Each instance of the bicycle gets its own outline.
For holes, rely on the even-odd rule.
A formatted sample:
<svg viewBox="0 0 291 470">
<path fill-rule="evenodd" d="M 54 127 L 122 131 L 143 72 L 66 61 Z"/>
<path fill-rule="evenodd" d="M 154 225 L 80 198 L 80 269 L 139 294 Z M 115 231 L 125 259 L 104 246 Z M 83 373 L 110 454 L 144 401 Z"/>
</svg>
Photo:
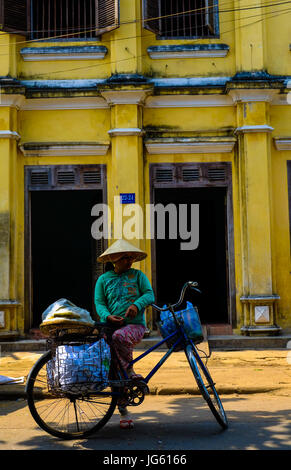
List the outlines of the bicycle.
<svg viewBox="0 0 291 470">
<path fill-rule="evenodd" d="M 121 366 L 111 344 L 111 359 L 110 374 L 105 388 L 96 390 L 88 388 L 75 391 L 62 389 L 52 391 L 49 382 L 48 366 L 54 357 L 54 349 L 52 348 L 39 358 L 30 371 L 26 386 L 27 400 L 30 411 L 35 421 L 43 430 L 56 437 L 64 439 L 74 439 L 85 438 L 101 429 L 109 420 L 113 414 L 119 399 L 125 400 L 127 406 L 138 406 L 143 402 L 145 397 L 149 393 L 148 382 L 170 356 L 178 347 L 184 351 L 200 392 L 220 426 L 225 430 L 228 426 L 228 420 L 221 401 L 209 372 L 202 360 L 194 343 L 187 335 L 182 323 L 175 314 L 174 309 L 182 304 L 187 288 L 191 288 L 199 292 L 196 282 L 189 281 L 183 286 L 178 303 L 161 308 L 154 304 L 151 306 L 160 312 L 170 310 L 176 326 L 176 330 L 168 336 L 135 358 L 129 365 L 133 365 L 166 342 L 172 341 L 172 345 L 146 377 L 139 379 L 130 379 L 125 371 Z M 66 334 L 66 329 L 54 339 L 55 345 L 62 344 L 70 344 L 83 341 L 90 344 L 98 338 L 105 338 L 110 345 L 112 334 L 116 328 L 103 323 L 96 322 L 95 326 L 99 329 L 97 335 L 89 335 L 82 339 L 75 335 Z"/>
</svg>

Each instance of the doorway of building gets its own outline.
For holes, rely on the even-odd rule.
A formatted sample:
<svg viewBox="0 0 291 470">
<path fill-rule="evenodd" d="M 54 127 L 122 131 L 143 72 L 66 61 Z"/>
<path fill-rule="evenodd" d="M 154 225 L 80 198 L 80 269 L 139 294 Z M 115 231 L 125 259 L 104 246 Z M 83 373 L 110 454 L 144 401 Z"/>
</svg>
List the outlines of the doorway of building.
<svg viewBox="0 0 291 470">
<path fill-rule="evenodd" d="M 165 206 L 170 203 L 175 204 L 178 212 L 179 204 L 187 204 L 188 214 L 188 223 L 190 218 L 190 204 L 199 204 L 199 240 L 198 247 L 194 250 L 182 250 L 180 245 L 183 241 L 179 235 L 179 227 L 177 227 L 178 236 L 176 240 L 167 238 L 163 240 L 155 239 L 154 243 L 155 259 L 155 278 L 157 301 L 158 305 L 168 302 L 174 302 L 178 299 L 183 283 L 189 280 L 198 282 L 202 292 L 201 297 L 188 291 L 185 299 L 190 301 L 198 307 L 202 324 L 225 324 L 230 323 L 228 303 L 228 299 L 227 244 L 227 218 L 226 211 L 227 187 L 205 187 L 171 188 L 155 188 L 154 193 L 154 200 L 155 204 L 161 203 Z M 192 227 L 189 223 L 188 230 Z"/>
<path fill-rule="evenodd" d="M 31 224 L 31 271 L 32 327 L 37 328 L 41 322 L 42 313 L 49 305 L 61 298 L 65 298 L 95 315 L 93 298 L 96 279 L 96 242 L 91 235 L 91 228 L 92 222 L 91 209 L 96 204 L 102 202 L 102 190 L 75 190 L 31 191 L 31 200 L 30 216 Z"/>
</svg>

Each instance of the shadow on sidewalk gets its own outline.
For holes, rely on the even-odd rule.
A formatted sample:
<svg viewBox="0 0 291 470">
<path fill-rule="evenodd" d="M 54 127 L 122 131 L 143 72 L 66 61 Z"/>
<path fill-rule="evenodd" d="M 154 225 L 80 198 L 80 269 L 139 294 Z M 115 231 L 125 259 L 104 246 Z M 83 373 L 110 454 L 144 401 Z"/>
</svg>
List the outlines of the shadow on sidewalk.
<svg viewBox="0 0 291 470">
<path fill-rule="evenodd" d="M 134 409 L 135 423 L 135 430 L 119 430 L 119 417 L 116 413 L 105 427 L 91 437 L 83 440 L 63 441 L 48 435 L 37 426 L 27 411 L 27 430 L 25 440 L 18 438 L 17 445 L 26 450 L 70 450 L 94 450 L 107 451 L 111 450 L 122 451 L 145 450 L 227 450 L 290 450 L 291 434 L 291 419 L 290 400 L 282 402 L 282 397 L 269 397 L 260 395 L 256 397 L 222 397 L 229 421 L 229 427 L 225 432 L 221 429 L 202 398 L 196 396 L 152 398 L 149 404 L 144 404 Z M 25 406 L 26 401 L 11 403 L 11 413 L 19 411 Z M 3 403 L 0 409 L 0 415 L 4 416 Z M 10 422 L 13 427 L 13 415 Z"/>
</svg>

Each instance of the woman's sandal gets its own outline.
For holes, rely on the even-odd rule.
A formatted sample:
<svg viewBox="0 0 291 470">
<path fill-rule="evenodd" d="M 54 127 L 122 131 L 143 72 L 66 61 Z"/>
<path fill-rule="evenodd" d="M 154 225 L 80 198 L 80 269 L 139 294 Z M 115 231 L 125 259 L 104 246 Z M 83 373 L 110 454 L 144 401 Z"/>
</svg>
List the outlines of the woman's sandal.
<svg viewBox="0 0 291 470">
<path fill-rule="evenodd" d="M 128 370 L 127 373 L 129 378 L 132 379 L 144 380 L 144 377 L 141 375 L 136 373 L 132 370 Z"/>
<path fill-rule="evenodd" d="M 132 429 L 134 427 L 134 423 L 133 423 L 132 419 L 126 419 L 122 418 L 121 420 L 120 418 L 120 428 L 123 429 Z"/>
</svg>

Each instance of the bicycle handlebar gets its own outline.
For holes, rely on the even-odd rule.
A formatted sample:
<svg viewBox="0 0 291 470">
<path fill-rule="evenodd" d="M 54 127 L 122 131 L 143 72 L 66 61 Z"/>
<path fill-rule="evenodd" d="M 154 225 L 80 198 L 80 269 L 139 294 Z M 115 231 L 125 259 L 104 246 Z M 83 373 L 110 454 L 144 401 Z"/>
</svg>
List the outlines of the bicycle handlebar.
<svg viewBox="0 0 291 470">
<path fill-rule="evenodd" d="M 195 287 L 199 286 L 198 285 L 198 283 L 193 281 L 187 281 L 182 288 L 180 296 L 180 298 L 177 303 L 173 304 L 163 308 L 156 306 L 158 305 L 152 304 L 151 303 L 152 307 L 161 312 L 164 311 L 168 310 L 170 308 L 174 309 L 176 307 L 182 304 L 184 298 L 185 292 L 189 287 L 198 292 L 201 293 L 201 291 Z"/>
</svg>

